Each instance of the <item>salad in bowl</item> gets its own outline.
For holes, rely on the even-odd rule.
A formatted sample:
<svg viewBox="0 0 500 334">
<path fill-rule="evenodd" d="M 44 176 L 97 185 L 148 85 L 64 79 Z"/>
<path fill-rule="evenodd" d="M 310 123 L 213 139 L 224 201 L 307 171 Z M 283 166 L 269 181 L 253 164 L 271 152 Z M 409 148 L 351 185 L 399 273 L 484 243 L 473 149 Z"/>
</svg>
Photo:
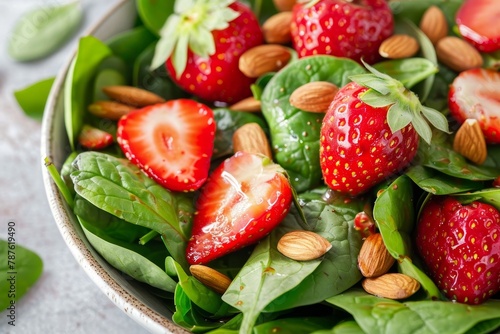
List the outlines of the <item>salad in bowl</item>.
<svg viewBox="0 0 500 334">
<path fill-rule="evenodd" d="M 44 148 L 48 187 L 61 202 L 53 207 L 55 215 L 65 215 L 61 230 L 88 249 L 88 264 L 98 260 L 98 274 L 113 283 L 110 294 L 125 293 L 124 305 L 133 299 L 133 317 L 147 310 L 150 330 L 201 333 L 490 333 L 500 328 L 500 163 L 498 110 L 500 41 L 499 10 L 492 0 L 409 1 L 359 0 L 262 1 L 224 0 L 158 1 L 138 0 L 121 3 L 131 12 L 128 25 L 115 18 L 111 33 L 85 36 L 53 91 L 58 109 L 45 118 L 45 128 L 65 138 Z"/>
</svg>

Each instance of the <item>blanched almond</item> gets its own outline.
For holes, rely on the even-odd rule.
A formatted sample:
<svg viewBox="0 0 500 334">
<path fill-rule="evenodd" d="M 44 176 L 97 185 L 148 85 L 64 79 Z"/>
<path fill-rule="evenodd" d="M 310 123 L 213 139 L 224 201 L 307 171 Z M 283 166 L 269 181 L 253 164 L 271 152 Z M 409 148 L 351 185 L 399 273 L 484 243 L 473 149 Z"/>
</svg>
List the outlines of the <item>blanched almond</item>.
<svg viewBox="0 0 500 334">
<path fill-rule="evenodd" d="M 454 139 L 453 146 L 454 150 L 473 162 L 480 165 L 487 159 L 487 148 L 485 139 L 479 123 L 476 119 L 467 119 L 461 126 L 457 132 Z"/>
</svg>

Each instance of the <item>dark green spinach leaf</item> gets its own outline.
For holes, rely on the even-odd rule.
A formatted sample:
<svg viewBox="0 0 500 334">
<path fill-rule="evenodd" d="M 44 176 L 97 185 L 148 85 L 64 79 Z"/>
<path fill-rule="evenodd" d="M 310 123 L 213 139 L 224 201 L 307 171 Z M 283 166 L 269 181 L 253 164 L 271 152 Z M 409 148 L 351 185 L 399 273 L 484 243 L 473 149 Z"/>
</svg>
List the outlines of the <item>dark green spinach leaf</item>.
<svg viewBox="0 0 500 334">
<path fill-rule="evenodd" d="M 166 19 L 174 12 L 174 5 L 175 1 L 142 0 L 136 0 L 136 5 L 138 12 L 139 16 L 144 24 L 150 31 L 159 36 L 159 32 L 165 23 Z"/>
<path fill-rule="evenodd" d="M 20 90 L 14 91 L 14 95 L 18 103 L 23 110 L 26 115 L 38 121 L 42 121 L 45 105 L 48 97 L 53 83 L 56 78 L 52 77 L 40 81 L 26 87 Z"/>
</svg>

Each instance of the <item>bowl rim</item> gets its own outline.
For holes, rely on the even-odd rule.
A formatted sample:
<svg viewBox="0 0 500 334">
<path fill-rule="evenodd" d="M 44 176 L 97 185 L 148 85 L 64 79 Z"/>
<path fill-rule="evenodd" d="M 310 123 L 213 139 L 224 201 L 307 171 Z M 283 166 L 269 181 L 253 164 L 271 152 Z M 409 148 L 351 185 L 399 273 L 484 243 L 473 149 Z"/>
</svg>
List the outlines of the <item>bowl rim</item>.
<svg viewBox="0 0 500 334">
<path fill-rule="evenodd" d="M 48 97 L 41 126 L 41 145 L 40 150 L 43 182 L 47 199 L 54 219 L 60 233 L 73 256 L 87 275 L 108 298 L 120 309 L 139 324 L 152 333 L 165 333 L 169 334 L 180 333 L 188 333 L 176 325 L 169 319 L 140 300 L 116 282 L 113 278 L 97 260 L 95 256 L 74 229 L 72 221 L 76 217 L 70 217 L 69 208 L 47 170 L 45 163 L 45 157 L 53 158 L 53 135 L 56 127 L 55 122 L 58 100 L 63 92 L 64 82 L 72 61 L 76 55 L 78 46 L 76 46 L 71 54 L 63 64 L 56 76 Z M 80 37 L 91 35 L 118 10 L 127 5 L 131 5 L 132 0 L 120 0 L 113 6 L 83 33 Z"/>
</svg>

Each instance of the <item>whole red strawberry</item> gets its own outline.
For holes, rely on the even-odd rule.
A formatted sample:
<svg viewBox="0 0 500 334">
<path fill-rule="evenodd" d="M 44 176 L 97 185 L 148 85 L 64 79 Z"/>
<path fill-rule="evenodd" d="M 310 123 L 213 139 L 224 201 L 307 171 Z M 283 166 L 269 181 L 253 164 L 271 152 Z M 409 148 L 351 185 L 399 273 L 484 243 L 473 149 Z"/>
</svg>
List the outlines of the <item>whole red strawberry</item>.
<svg viewBox="0 0 500 334">
<path fill-rule="evenodd" d="M 417 152 L 420 135 L 426 142 L 430 142 L 432 132 L 424 117 L 432 121 L 433 125 L 443 131 L 448 131 L 447 119 L 437 111 L 421 105 L 416 95 L 404 87 L 402 83 L 366 65 L 372 73 L 352 76 L 353 81 L 340 88 L 326 113 L 322 124 L 320 138 L 320 164 L 325 182 L 331 189 L 354 196 L 365 192 L 377 184 L 401 171 L 410 164 Z"/>
<path fill-rule="evenodd" d="M 292 190 L 288 179 L 283 168 L 264 156 L 242 152 L 237 152 L 231 157 L 225 160 L 211 175 L 202 189 L 196 204 L 196 212 L 193 223 L 192 234 L 187 246 L 187 258 L 190 264 L 198 264 L 205 263 L 248 245 L 255 243 L 266 235 L 281 222 L 288 212 L 292 198 Z"/>
<path fill-rule="evenodd" d="M 152 67 L 155 68 L 165 63 L 168 72 L 173 80 L 184 90 L 210 102 L 218 101 L 229 103 L 233 103 L 251 95 L 250 86 L 255 80 L 245 76 L 238 68 L 239 57 L 247 50 L 263 43 L 263 35 L 257 18 L 250 8 L 238 1 L 218 0 L 177 0 L 175 7 L 176 13 L 171 15 L 160 32 L 161 37 L 156 47 Z"/>
<path fill-rule="evenodd" d="M 361 59 L 370 64 L 376 62 L 379 58 L 378 49 L 381 43 L 393 33 L 394 21 L 391 9 L 385 0 L 312 0 L 298 3 L 294 6 L 291 30 L 293 45 L 300 57 L 318 54 L 325 54 L 350 58 L 357 61 Z"/>
<path fill-rule="evenodd" d="M 192 191 L 200 188 L 208 177 L 216 130 L 213 112 L 210 108 L 203 104 L 190 99 L 177 99 L 135 110 L 121 118 L 118 123 L 117 134 L 117 140 L 126 157 L 140 168 L 150 177 L 166 188 L 175 191 Z"/>
<path fill-rule="evenodd" d="M 466 119 L 472 118 L 478 120 L 480 126 L 487 142 L 492 144 L 496 144 L 500 143 L 500 101 L 498 97 L 500 89 L 500 73 L 496 71 L 488 69 L 477 68 L 461 72 L 454 80 L 449 89 L 448 102 L 451 115 L 460 123 L 464 123 Z"/>
<path fill-rule="evenodd" d="M 500 213 L 491 205 L 475 201 L 467 205 L 463 205 L 455 198 L 448 196 L 434 196 L 424 207 L 416 230 L 416 242 L 418 250 L 426 264 L 431 277 L 449 299 L 468 304 L 480 304 L 489 298 L 500 290 Z"/>
</svg>

